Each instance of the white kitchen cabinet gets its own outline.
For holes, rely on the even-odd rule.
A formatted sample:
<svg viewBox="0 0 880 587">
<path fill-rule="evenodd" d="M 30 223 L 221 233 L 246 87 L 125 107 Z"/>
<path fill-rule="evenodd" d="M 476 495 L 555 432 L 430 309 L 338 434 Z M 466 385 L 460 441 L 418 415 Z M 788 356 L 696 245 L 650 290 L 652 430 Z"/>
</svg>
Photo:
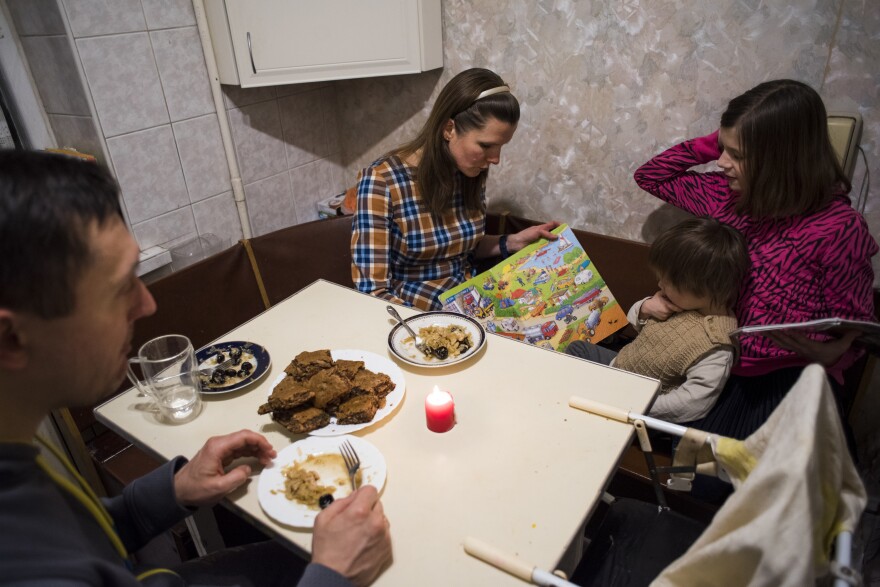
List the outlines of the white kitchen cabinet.
<svg viewBox="0 0 880 587">
<path fill-rule="evenodd" d="M 442 67 L 443 62 L 440 0 L 205 0 L 205 9 L 221 83 L 250 87 L 414 73 Z"/>
</svg>

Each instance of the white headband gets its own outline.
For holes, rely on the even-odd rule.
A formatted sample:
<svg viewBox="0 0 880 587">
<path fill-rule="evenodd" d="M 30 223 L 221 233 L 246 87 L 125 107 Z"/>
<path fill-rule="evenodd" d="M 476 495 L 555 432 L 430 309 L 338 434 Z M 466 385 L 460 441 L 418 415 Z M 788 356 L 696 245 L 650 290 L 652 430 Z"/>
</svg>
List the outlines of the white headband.
<svg viewBox="0 0 880 587">
<path fill-rule="evenodd" d="M 495 94 L 502 93 L 509 93 L 510 89 L 508 85 L 503 85 L 497 87 L 486 90 L 480 93 L 474 101 L 477 101 L 484 98 Z"/>
</svg>

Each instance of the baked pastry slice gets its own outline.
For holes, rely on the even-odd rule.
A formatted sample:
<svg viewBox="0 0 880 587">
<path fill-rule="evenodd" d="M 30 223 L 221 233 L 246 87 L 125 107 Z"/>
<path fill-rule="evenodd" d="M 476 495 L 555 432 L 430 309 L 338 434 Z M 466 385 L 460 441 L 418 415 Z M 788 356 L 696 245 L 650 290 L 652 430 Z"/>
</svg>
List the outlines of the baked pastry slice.
<svg viewBox="0 0 880 587">
<path fill-rule="evenodd" d="M 394 389 L 395 385 L 389 376 L 383 373 L 375 373 L 367 369 L 363 369 L 356 374 L 351 383 L 355 394 L 362 395 L 367 394 L 371 394 L 384 397 Z"/>
<path fill-rule="evenodd" d="M 282 409 L 291 409 L 304 407 L 314 401 L 315 396 L 314 392 L 300 382 L 296 381 L 295 378 L 288 376 L 281 380 L 275 387 L 268 400 L 268 405 L 271 410 Z"/>
<path fill-rule="evenodd" d="M 297 355 L 291 363 L 285 368 L 285 372 L 292 376 L 299 381 L 306 381 L 322 370 L 328 369 L 334 366 L 334 362 L 331 355 L 330 351 L 325 349 L 314 351 L 305 351 Z"/>
<path fill-rule="evenodd" d="M 352 388 L 352 384 L 345 378 L 336 373 L 335 370 L 326 370 L 318 373 L 308 380 L 306 386 L 315 393 L 314 403 L 315 407 L 325 410 L 330 411 L 341 403 L 351 394 Z"/>
<path fill-rule="evenodd" d="M 371 422 L 379 408 L 379 399 L 374 395 L 357 395 L 343 402 L 337 409 L 335 413 L 338 424 L 357 424 Z"/>
<path fill-rule="evenodd" d="M 310 407 L 300 410 L 277 410 L 272 412 L 272 419 L 279 423 L 292 433 L 306 433 L 324 427 L 330 423 L 330 416 L 324 411 L 314 407 Z"/>
</svg>

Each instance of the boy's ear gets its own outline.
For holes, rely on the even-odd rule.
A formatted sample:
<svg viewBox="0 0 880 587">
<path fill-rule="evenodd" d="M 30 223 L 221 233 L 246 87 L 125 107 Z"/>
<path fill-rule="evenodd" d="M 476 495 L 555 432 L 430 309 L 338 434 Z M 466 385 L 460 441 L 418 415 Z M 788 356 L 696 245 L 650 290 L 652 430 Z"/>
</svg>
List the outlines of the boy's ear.
<svg viewBox="0 0 880 587">
<path fill-rule="evenodd" d="M 18 316 L 13 312 L 5 308 L 0 308 L 0 369 L 15 371 L 23 369 L 27 364 L 27 353 L 20 337 Z"/>
</svg>

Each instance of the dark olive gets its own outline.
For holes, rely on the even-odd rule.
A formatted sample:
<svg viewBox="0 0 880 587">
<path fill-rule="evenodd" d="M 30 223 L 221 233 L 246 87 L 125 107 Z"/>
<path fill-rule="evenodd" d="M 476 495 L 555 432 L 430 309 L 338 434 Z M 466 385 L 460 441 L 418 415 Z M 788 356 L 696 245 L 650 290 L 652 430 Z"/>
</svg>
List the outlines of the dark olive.
<svg viewBox="0 0 880 587">
<path fill-rule="evenodd" d="M 248 376 L 250 374 L 249 371 L 247 371 L 243 369 L 241 369 L 235 374 L 240 378 L 244 378 Z"/>
<path fill-rule="evenodd" d="M 216 359 L 215 359 L 217 364 L 220 364 L 226 360 L 225 356 L 222 352 L 218 352 L 216 355 Z"/>
<path fill-rule="evenodd" d="M 230 357 L 233 361 L 233 364 L 236 365 L 241 361 L 242 351 L 239 347 L 231 347 L 229 350 Z"/>
<path fill-rule="evenodd" d="M 318 503 L 320 508 L 324 509 L 334 502 L 334 497 L 330 494 L 325 494 L 319 497 Z"/>
<path fill-rule="evenodd" d="M 459 352 L 462 353 L 467 352 L 465 351 L 469 350 L 470 346 L 467 342 L 463 341 L 459 342 Z"/>
<path fill-rule="evenodd" d="M 222 384 L 226 381 L 226 376 L 224 371 L 220 369 L 213 370 L 211 377 L 211 382 L 215 384 Z"/>
<path fill-rule="evenodd" d="M 249 372 L 253 369 L 253 365 L 249 362 L 246 361 L 241 364 L 241 369 Z"/>
<path fill-rule="evenodd" d="M 226 377 L 234 377 L 236 374 L 236 370 L 231 368 L 224 369 L 224 373 Z"/>
<path fill-rule="evenodd" d="M 432 351 L 436 357 L 442 360 L 447 358 L 449 353 L 447 347 L 439 347 L 432 349 Z"/>
</svg>

